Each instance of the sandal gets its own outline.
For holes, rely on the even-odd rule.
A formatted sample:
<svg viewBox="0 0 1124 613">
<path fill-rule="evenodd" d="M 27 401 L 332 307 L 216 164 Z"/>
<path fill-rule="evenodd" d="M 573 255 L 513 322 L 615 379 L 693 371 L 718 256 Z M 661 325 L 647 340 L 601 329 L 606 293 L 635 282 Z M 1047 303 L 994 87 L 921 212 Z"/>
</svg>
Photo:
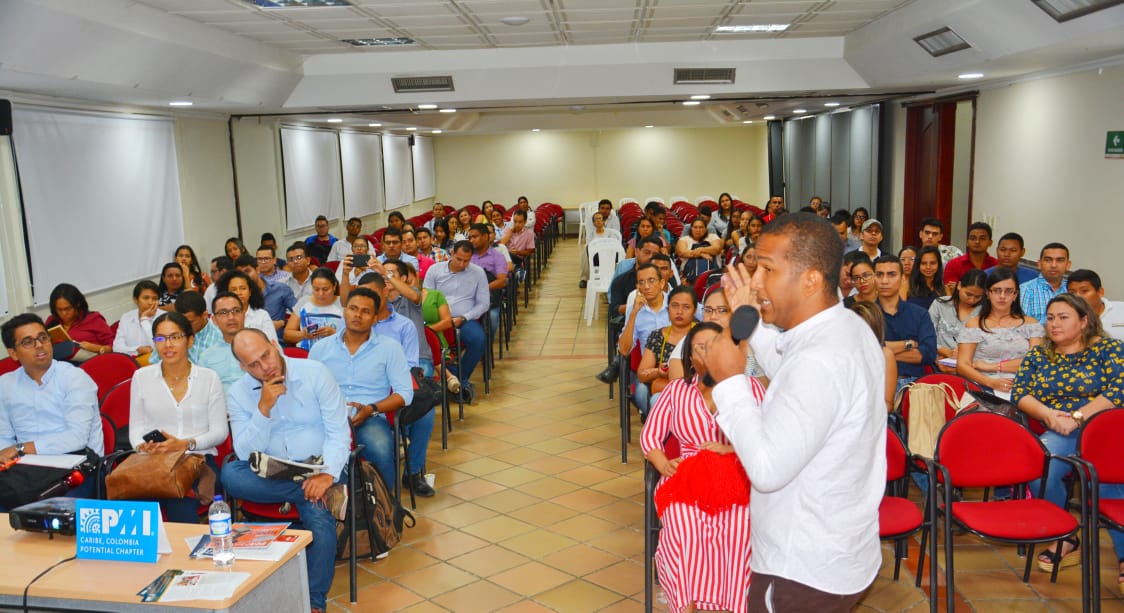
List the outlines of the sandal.
<svg viewBox="0 0 1124 613">
<path fill-rule="evenodd" d="M 1071 544 L 1074 548 L 1069 552 L 1060 556 L 1060 562 L 1057 548 L 1052 548 L 1040 553 L 1037 559 L 1037 566 L 1042 572 L 1052 573 L 1057 563 L 1059 570 L 1069 567 L 1081 564 L 1080 539 L 1075 537 L 1070 537 L 1059 540 L 1062 542 Z"/>
</svg>

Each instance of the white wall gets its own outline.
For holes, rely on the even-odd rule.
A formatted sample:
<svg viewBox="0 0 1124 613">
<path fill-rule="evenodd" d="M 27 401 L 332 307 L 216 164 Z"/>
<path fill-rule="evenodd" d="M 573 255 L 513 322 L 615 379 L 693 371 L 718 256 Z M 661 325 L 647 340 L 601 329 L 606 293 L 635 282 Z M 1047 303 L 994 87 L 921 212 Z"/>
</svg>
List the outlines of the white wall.
<svg viewBox="0 0 1124 613">
<path fill-rule="evenodd" d="M 1104 159 L 1106 130 L 1124 130 L 1124 66 L 1113 66 L 1016 84 L 981 92 L 978 102 L 973 213 L 975 219 L 994 217 L 996 238 L 1007 231 L 1018 231 L 1026 240 L 1027 258 L 1036 259 L 1042 245 L 1057 240 L 1069 246 L 1074 268 L 1090 268 L 1101 274 L 1107 297 L 1124 300 L 1124 270 L 1119 261 L 1121 233 L 1124 223 L 1124 159 Z"/>
</svg>

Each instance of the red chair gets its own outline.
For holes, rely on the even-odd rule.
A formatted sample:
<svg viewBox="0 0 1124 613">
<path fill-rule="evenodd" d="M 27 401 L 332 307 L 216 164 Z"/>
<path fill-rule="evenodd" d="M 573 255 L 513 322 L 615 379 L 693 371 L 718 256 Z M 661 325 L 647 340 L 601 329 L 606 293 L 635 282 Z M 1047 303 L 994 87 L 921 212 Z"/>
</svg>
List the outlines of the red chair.
<svg viewBox="0 0 1124 613">
<path fill-rule="evenodd" d="M 671 233 L 673 242 L 685 234 L 685 224 L 677 217 L 673 215 L 668 215 L 665 219 L 664 227 Z"/>
<path fill-rule="evenodd" d="M 282 350 L 286 357 L 300 359 L 308 359 L 309 352 L 303 348 L 291 346 L 285 346 Z"/>
<path fill-rule="evenodd" d="M 471 204 L 464 207 L 469 213 L 473 221 L 481 212 L 480 208 L 477 205 Z"/>
<path fill-rule="evenodd" d="M 110 455 L 113 451 L 116 439 L 117 428 L 113 421 L 107 415 L 100 414 L 103 437 L 103 455 Z"/>
<path fill-rule="evenodd" d="M 338 260 L 334 261 L 329 261 L 324 264 L 324 267 L 328 268 L 334 272 L 338 270 L 339 266 L 341 265 L 341 261 Z"/>
<path fill-rule="evenodd" d="M 493 204 L 493 208 L 500 211 L 501 214 L 505 215 L 505 220 L 506 218 L 506 213 L 507 209 L 503 205 L 497 204 Z"/>
<path fill-rule="evenodd" d="M 899 579 L 901 559 L 907 556 L 906 538 L 920 530 L 924 524 L 924 517 L 920 509 L 907 497 L 910 454 L 902 438 L 892 428 L 887 428 L 887 480 L 889 493 L 882 498 L 879 508 L 880 539 L 895 541 L 895 558 L 893 580 Z M 931 598 L 931 609 L 935 611 L 936 599 Z"/>
<path fill-rule="evenodd" d="M 448 434 L 451 430 L 450 407 L 446 386 L 446 371 L 445 358 L 447 351 L 442 345 L 436 332 L 428 326 L 424 326 L 425 336 L 435 370 L 435 377 L 441 389 L 441 414 L 442 436 L 442 450 L 448 449 Z"/>
<path fill-rule="evenodd" d="M 955 590 L 955 573 L 952 523 L 956 523 L 977 536 L 997 541 L 1028 546 L 1023 581 L 1027 583 L 1035 558 L 1033 545 L 1057 542 L 1060 551 L 1062 540 L 1080 534 L 1087 546 L 1081 548 L 1083 611 L 1089 611 L 1090 578 L 1089 573 L 1089 523 L 1083 515 L 1080 522 L 1067 511 L 1044 499 L 1045 479 L 1052 459 L 1070 464 L 1080 483 L 1080 508 L 1087 509 L 1088 481 L 1084 462 L 1078 458 L 1050 454 L 1040 440 L 1018 422 L 998 414 L 982 411 L 966 411 L 947 423 L 941 431 L 933 459 L 925 461 L 929 474 L 929 521 L 922 531 L 920 576 L 930 529 L 935 529 L 938 519 L 942 519 L 945 552 L 946 602 L 947 612 L 952 613 Z M 1002 501 L 953 501 L 953 488 L 989 488 L 1020 483 L 1014 490 L 1019 498 Z M 1036 498 L 1022 498 L 1025 488 L 1020 486 L 1039 479 L 1040 487 Z M 930 568 L 931 588 L 936 586 L 936 568 Z M 936 538 L 930 544 L 930 558 L 936 558 Z M 1055 564 L 1050 582 L 1055 582 L 1060 564 Z"/>
<path fill-rule="evenodd" d="M 16 370 L 21 367 L 21 364 L 17 361 L 9 357 L 6 357 L 0 360 L 0 375 Z"/>
<path fill-rule="evenodd" d="M 122 382 L 130 378 L 139 367 L 135 359 L 128 355 L 120 353 L 109 353 L 95 356 L 79 365 L 82 370 L 86 372 L 97 385 L 99 401 L 103 399 L 110 389 Z"/>
<path fill-rule="evenodd" d="M 1086 541 L 1091 548 L 1088 555 L 1092 563 L 1088 570 L 1092 581 L 1091 594 L 1100 594 L 1100 547 L 1098 535 L 1101 527 L 1124 531 L 1124 499 L 1100 499 L 1099 485 L 1124 483 L 1124 454 L 1120 454 L 1120 442 L 1124 433 L 1124 409 L 1114 408 L 1098 412 L 1086 421 L 1080 432 L 1077 445 L 1077 455 L 1089 465 L 1089 506 L 1087 510 L 1090 524 L 1090 538 Z M 1099 598 L 1093 598 L 1093 611 L 1100 611 Z"/>
<path fill-rule="evenodd" d="M 457 211 L 454 207 L 445 204 L 444 209 L 445 214 L 446 218 L 448 216 L 455 215 Z"/>
<path fill-rule="evenodd" d="M 661 526 L 656 510 L 654 499 L 655 490 L 660 478 L 660 473 L 649 463 L 645 461 L 644 479 L 645 483 L 644 516 L 645 576 L 644 598 L 645 612 L 650 613 L 653 608 L 653 596 L 655 576 L 654 559 L 655 550 L 658 544 L 658 537 Z M 666 456 L 670 460 L 677 458 L 681 455 L 680 444 L 674 434 L 670 434 L 664 442 L 663 450 Z"/>
<path fill-rule="evenodd" d="M 116 451 L 130 450 L 132 446 L 129 440 L 129 430 L 131 379 L 127 379 L 110 389 L 101 402 L 99 410 L 102 415 L 109 418 L 115 429 L 115 443 L 104 449 L 106 455 Z"/>
</svg>

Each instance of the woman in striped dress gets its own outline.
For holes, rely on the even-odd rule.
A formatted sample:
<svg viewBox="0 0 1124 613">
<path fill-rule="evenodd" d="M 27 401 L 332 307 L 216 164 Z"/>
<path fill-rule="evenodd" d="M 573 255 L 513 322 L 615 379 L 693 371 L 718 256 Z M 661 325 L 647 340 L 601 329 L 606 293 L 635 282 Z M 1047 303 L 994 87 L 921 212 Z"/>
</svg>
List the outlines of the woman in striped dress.
<svg viewBox="0 0 1124 613">
<path fill-rule="evenodd" d="M 684 378 L 670 381 L 653 408 L 643 428 L 640 442 L 646 458 L 662 475 L 656 491 L 656 503 L 662 524 L 654 562 L 671 612 L 705 610 L 745 611 L 750 580 L 750 540 L 749 483 L 733 449 L 717 424 L 711 392 L 715 383 L 708 374 L 702 358 L 708 344 L 722 329 L 717 323 L 707 322 L 695 326 L 686 338 L 683 347 Z M 670 460 L 664 452 L 664 444 L 670 434 L 680 442 L 680 456 Z M 766 391 L 756 379 L 750 378 L 758 403 Z"/>
</svg>

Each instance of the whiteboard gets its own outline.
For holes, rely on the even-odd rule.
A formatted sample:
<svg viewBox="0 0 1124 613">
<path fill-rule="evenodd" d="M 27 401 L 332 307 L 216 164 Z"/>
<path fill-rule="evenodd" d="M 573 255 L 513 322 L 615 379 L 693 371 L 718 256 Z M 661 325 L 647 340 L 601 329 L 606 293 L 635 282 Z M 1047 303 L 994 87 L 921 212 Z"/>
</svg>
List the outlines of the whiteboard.
<svg viewBox="0 0 1124 613">
<path fill-rule="evenodd" d="M 383 183 L 381 141 L 380 135 L 351 132 L 340 132 L 340 148 L 342 160 L 344 199 L 347 217 L 361 217 L 385 210 L 385 195 Z"/>
<path fill-rule="evenodd" d="M 385 134 L 382 136 L 385 189 L 385 209 L 399 208 L 413 203 L 414 199 L 412 157 L 407 136 L 401 136 Z"/>
<path fill-rule="evenodd" d="M 420 200 L 435 197 L 435 169 L 433 145 L 433 137 L 423 136 L 416 136 L 412 152 L 414 193 L 414 200 Z"/>
<path fill-rule="evenodd" d="M 288 231 L 313 226 L 316 216 L 325 215 L 330 221 L 343 217 L 343 191 L 339 140 L 337 132 L 294 127 L 281 127 L 282 159 L 285 193 L 286 227 Z"/>
</svg>

